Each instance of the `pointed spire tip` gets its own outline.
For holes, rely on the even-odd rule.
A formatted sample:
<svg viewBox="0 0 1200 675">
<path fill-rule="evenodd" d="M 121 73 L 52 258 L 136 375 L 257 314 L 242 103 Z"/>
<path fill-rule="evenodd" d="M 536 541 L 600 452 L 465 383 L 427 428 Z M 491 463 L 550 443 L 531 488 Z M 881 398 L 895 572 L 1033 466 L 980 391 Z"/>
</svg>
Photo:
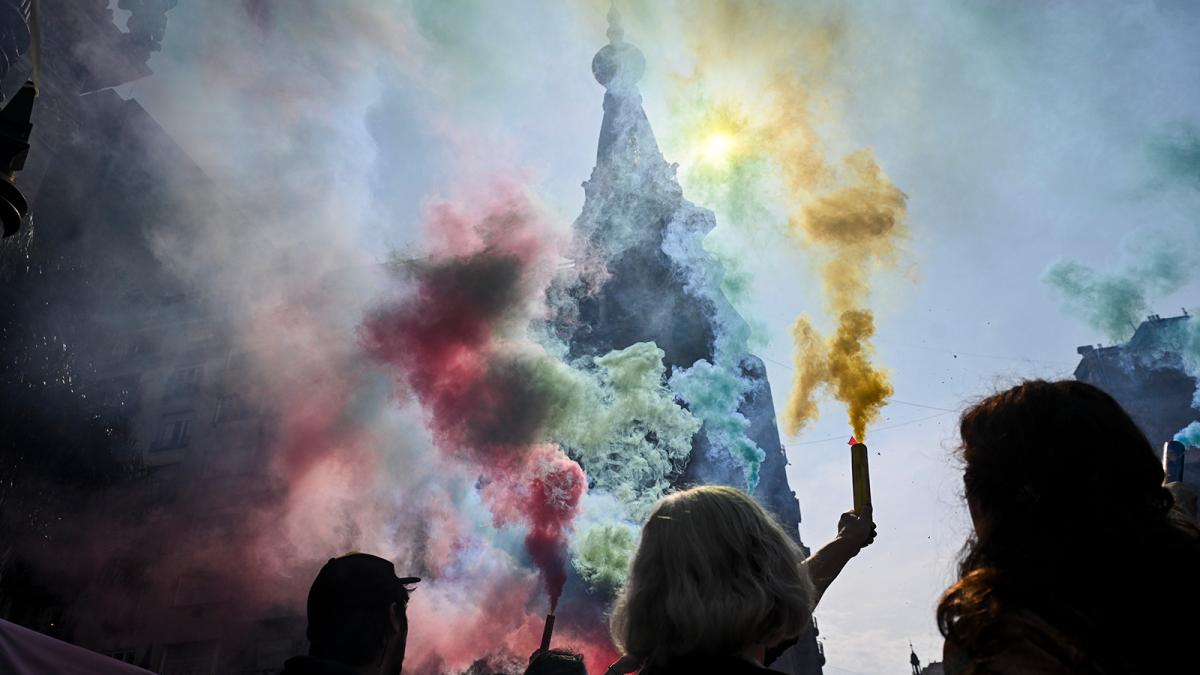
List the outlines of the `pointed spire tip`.
<svg viewBox="0 0 1200 675">
<path fill-rule="evenodd" d="M 617 9 L 615 0 L 610 3 L 610 8 L 607 14 L 607 18 L 609 25 L 606 34 L 610 41 L 610 43 L 615 45 L 620 44 L 623 38 L 623 29 L 621 25 L 621 15 Z"/>
</svg>

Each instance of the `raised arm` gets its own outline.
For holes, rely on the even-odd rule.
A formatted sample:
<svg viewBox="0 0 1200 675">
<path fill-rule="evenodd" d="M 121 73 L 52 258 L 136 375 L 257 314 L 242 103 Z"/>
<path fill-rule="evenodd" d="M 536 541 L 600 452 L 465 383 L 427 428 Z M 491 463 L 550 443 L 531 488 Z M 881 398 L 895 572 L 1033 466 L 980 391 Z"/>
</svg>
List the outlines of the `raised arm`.
<svg viewBox="0 0 1200 675">
<path fill-rule="evenodd" d="M 834 539 L 815 552 L 803 563 L 808 570 L 816 588 L 818 602 L 834 579 L 838 576 L 850 559 L 861 550 L 872 543 L 876 536 L 875 525 L 872 520 L 872 513 L 869 506 L 862 515 L 850 511 L 841 515 L 838 525 L 838 532 Z"/>
</svg>

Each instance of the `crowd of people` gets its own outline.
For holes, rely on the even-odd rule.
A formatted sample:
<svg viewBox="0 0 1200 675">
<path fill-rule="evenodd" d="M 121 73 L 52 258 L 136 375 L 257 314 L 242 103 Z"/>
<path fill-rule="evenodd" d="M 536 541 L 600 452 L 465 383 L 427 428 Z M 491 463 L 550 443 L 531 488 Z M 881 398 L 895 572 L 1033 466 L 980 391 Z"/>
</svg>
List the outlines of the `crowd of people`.
<svg viewBox="0 0 1200 675">
<path fill-rule="evenodd" d="M 944 671 L 950 675 L 1195 673 L 1189 639 L 1195 632 L 1194 612 L 1200 605 L 1200 530 L 1196 525 L 1194 497 L 1177 485 L 1164 486 L 1164 472 L 1144 434 L 1114 399 L 1091 385 L 1074 381 L 1029 381 L 981 401 L 963 414 L 960 427 L 964 494 L 974 527 L 961 556 L 958 579 L 942 596 L 935 614 L 944 641 Z M 770 674 L 772 660 L 810 628 L 813 608 L 848 561 L 876 539 L 872 513 L 845 513 L 834 540 L 807 558 L 784 529 L 750 497 L 731 487 L 703 486 L 677 492 L 660 500 L 649 514 L 625 583 L 609 615 L 612 641 L 625 656 L 608 668 L 608 674 L 673 675 L 687 673 Z M 401 672 L 408 633 L 405 610 L 415 577 L 399 578 L 388 560 L 358 553 L 328 561 L 314 582 L 308 600 L 310 654 L 288 660 L 283 675 L 396 675 Z M 539 650 L 531 656 L 525 675 L 587 675 L 583 658 L 566 650 Z"/>
</svg>

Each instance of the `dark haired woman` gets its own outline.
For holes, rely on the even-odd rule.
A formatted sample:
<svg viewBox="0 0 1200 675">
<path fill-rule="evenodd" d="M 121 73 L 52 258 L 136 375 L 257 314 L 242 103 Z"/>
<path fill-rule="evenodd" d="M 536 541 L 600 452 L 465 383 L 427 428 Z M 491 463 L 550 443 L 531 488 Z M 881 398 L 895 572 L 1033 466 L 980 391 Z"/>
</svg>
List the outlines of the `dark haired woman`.
<svg viewBox="0 0 1200 675">
<path fill-rule="evenodd" d="M 963 414 L 961 428 L 965 494 L 975 529 L 960 562 L 960 579 L 944 593 L 937 611 L 938 626 L 945 638 L 945 671 L 949 674 L 1121 674 L 1197 672 L 1193 648 L 1196 630 L 1195 612 L 1200 602 L 1200 531 L 1170 514 L 1173 499 L 1163 485 L 1164 472 L 1145 436 L 1115 400 L 1097 388 L 1077 381 L 1030 381 L 986 399 Z"/>
</svg>

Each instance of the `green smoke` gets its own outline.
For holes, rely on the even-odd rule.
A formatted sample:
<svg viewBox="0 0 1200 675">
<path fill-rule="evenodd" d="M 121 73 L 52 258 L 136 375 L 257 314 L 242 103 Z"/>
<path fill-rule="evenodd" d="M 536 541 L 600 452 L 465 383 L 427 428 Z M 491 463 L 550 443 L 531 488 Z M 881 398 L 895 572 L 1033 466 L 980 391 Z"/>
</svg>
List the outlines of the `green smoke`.
<svg viewBox="0 0 1200 675">
<path fill-rule="evenodd" d="M 636 546 L 637 530 L 633 525 L 622 523 L 612 523 L 595 525 L 587 529 L 575 541 L 573 561 L 576 570 L 591 588 L 605 592 L 617 591 L 625 582 L 628 572 L 630 562 Z"/>
<path fill-rule="evenodd" d="M 1100 273 L 1075 261 L 1059 261 L 1050 266 L 1043 280 L 1061 295 L 1066 309 L 1112 340 L 1126 340 L 1150 309 L 1150 303 L 1181 288 L 1188 280 L 1192 262 L 1190 248 L 1151 231 L 1125 247 L 1125 261 L 1111 273 Z"/>
<path fill-rule="evenodd" d="M 771 214 L 767 206 L 769 197 L 763 186 L 768 185 L 773 174 L 771 167 L 765 158 L 753 156 L 735 156 L 724 165 L 715 167 L 700 163 L 691 166 L 683 173 L 681 180 L 689 196 L 717 213 L 720 220 L 736 227 L 752 227 L 771 220 Z"/>
<path fill-rule="evenodd" d="M 678 403 L 664 382 L 664 352 L 652 342 L 642 342 L 572 366 L 545 352 L 522 359 L 522 371 L 530 389 L 539 392 L 539 399 L 548 404 L 543 440 L 560 444 L 585 469 L 592 489 L 618 499 L 630 519 L 640 520 L 649 506 L 668 491 L 671 479 L 681 471 L 690 454 L 693 437 L 702 423 Z"/>
<path fill-rule="evenodd" d="M 716 259 L 718 264 L 723 268 L 724 273 L 721 283 L 720 290 L 735 307 L 746 305 L 750 298 L 752 279 L 750 273 L 741 265 L 741 261 L 722 252 L 709 249 L 709 253 Z"/>
<path fill-rule="evenodd" d="M 1200 422 L 1193 421 L 1174 435 L 1174 440 L 1181 442 L 1190 447 L 1200 447 Z"/>
<path fill-rule="evenodd" d="M 739 410 L 743 399 L 755 384 L 742 375 L 742 360 L 748 353 L 752 331 L 749 324 L 738 314 L 723 292 L 728 273 L 720 261 L 705 249 L 703 239 L 686 225 L 693 220 L 713 218 L 711 212 L 689 205 L 667 226 L 661 249 L 668 254 L 682 272 L 686 291 L 708 302 L 715 331 L 712 360 L 699 360 L 690 367 L 673 371 L 669 383 L 670 387 L 688 406 L 693 415 L 703 421 L 705 434 L 712 448 L 725 450 L 743 473 L 748 490 L 753 491 L 758 481 L 760 465 L 766 455 L 747 434 L 750 422 Z"/>
<path fill-rule="evenodd" d="M 651 504 L 667 493 L 672 477 L 681 471 L 691 451 L 692 440 L 701 423 L 678 404 L 664 383 L 663 351 L 653 343 L 637 343 L 594 359 L 594 370 L 588 372 L 558 364 L 570 373 L 559 373 L 563 406 L 549 430 L 550 439 L 563 445 L 584 469 L 592 483 L 592 489 L 611 494 L 626 508 L 626 515 L 636 521 L 641 519 Z"/>
<path fill-rule="evenodd" d="M 565 28 L 559 12 L 545 11 L 533 17 L 527 12 L 513 10 L 510 3 L 499 3 L 486 0 L 410 0 L 408 6 L 411 25 L 419 39 L 407 47 L 423 56 L 424 73 L 434 84 L 429 88 L 437 95 L 452 95 L 459 103 L 466 102 L 477 117 L 503 108 L 507 99 L 526 87 L 542 85 L 543 70 L 528 66 L 544 57 L 546 45 L 527 38 L 532 34 L 546 33 L 557 34 Z"/>
<path fill-rule="evenodd" d="M 1200 190 L 1200 134 L 1195 127 L 1186 126 L 1169 136 L 1150 144 L 1150 155 L 1165 181 Z"/>
<path fill-rule="evenodd" d="M 664 154 L 683 163 L 680 181 L 688 197 L 699 204 L 716 212 L 719 220 L 740 230 L 752 230 L 780 219 L 771 211 L 778 175 L 767 155 L 762 152 L 763 141 L 752 127 L 747 115 L 732 103 L 715 100 L 697 83 L 670 101 L 668 118 L 672 122 L 663 132 Z M 728 137 L 732 147 L 719 161 L 705 160 L 704 145 L 716 134 Z"/>
<path fill-rule="evenodd" d="M 609 591 L 622 585 L 635 543 L 637 526 L 652 504 L 668 492 L 672 480 L 682 471 L 690 454 L 693 440 L 702 423 L 678 403 L 665 383 L 664 351 L 648 341 L 571 365 L 548 351 L 527 359 L 524 372 L 551 407 L 547 412 L 544 440 L 557 443 L 582 466 L 589 480 L 588 502 L 603 506 L 599 521 L 583 529 L 573 544 L 572 564 L 593 589 Z"/>
<path fill-rule="evenodd" d="M 1092 327 L 1100 331 L 1113 340 L 1124 340 L 1131 334 L 1139 319 L 1146 313 L 1147 303 L 1143 286 L 1137 279 L 1121 276 L 1105 277 L 1076 262 L 1070 261 L 1060 261 L 1051 266 L 1045 276 L 1045 281 L 1062 294 L 1068 310 L 1081 317 Z"/>
<path fill-rule="evenodd" d="M 1153 345 L 1153 352 L 1149 354 L 1150 364 L 1155 367 L 1169 367 L 1180 366 L 1188 375 L 1196 380 L 1197 386 L 1193 393 L 1192 408 L 1200 410 L 1200 321 L 1191 318 L 1180 321 L 1174 321 L 1164 330 L 1159 332 L 1157 343 Z M 1175 434 L 1174 439 L 1192 447 L 1200 447 L 1200 422 L 1193 421 Z M 1173 361 L 1177 356 L 1178 362 Z"/>
<path fill-rule="evenodd" d="M 706 361 L 699 361 L 690 368 L 676 371 L 670 379 L 670 386 L 688 405 L 691 413 L 704 422 L 707 436 L 714 447 L 726 449 L 734 460 L 744 471 L 748 491 L 752 492 L 758 484 L 760 467 L 766 455 L 747 435 L 750 424 L 748 419 L 737 411 L 745 391 L 746 384 L 744 379 L 727 367 L 714 366 Z"/>
<path fill-rule="evenodd" d="M 1200 322 L 1190 318 L 1184 325 L 1180 332 L 1179 349 L 1186 373 L 1197 379 L 1200 386 Z M 1200 410 L 1200 387 L 1194 394 L 1192 407 Z"/>
<path fill-rule="evenodd" d="M 1148 356 L 1151 366 L 1180 367 L 1200 385 L 1200 321 L 1190 318 L 1185 320 L 1173 322 L 1158 332 L 1156 343 L 1151 346 Z M 1200 387 L 1193 394 L 1192 407 L 1200 410 Z M 1178 357 L 1178 362 L 1173 361 Z"/>
</svg>

